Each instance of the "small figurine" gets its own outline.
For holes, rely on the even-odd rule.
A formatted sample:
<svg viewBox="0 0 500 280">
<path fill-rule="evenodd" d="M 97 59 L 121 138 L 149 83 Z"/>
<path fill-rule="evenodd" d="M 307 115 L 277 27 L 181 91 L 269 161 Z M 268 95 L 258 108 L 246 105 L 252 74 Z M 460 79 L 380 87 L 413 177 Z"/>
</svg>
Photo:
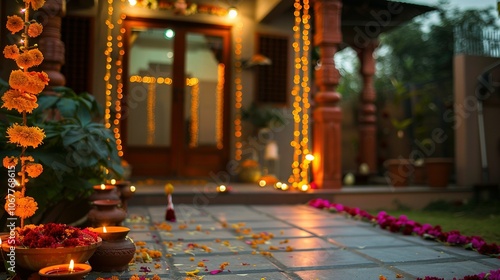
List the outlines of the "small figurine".
<svg viewBox="0 0 500 280">
<path fill-rule="evenodd" d="M 167 197 L 168 201 L 165 218 L 166 221 L 175 222 L 176 222 L 176 217 L 172 200 L 172 195 L 174 188 L 172 184 L 168 183 L 165 186 L 165 190 Z"/>
</svg>

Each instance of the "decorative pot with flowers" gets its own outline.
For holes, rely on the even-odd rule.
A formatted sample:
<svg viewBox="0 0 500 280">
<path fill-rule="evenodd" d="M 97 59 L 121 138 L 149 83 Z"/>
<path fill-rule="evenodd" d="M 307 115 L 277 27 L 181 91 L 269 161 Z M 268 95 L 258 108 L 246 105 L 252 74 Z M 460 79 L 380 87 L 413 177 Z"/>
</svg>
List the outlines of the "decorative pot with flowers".
<svg viewBox="0 0 500 280">
<path fill-rule="evenodd" d="M 97 248 L 101 245 L 102 241 L 98 234 L 88 228 L 82 229 L 75 227 L 62 224 L 49 223 L 42 225 L 27 225 L 21 228 L 14 229 L 15 237 L 11 239 L 8 236 L 6 241 L 2 244 L 2 253 L 5 260 L 10 259 L 9 254 L 12 250 L 11 246 L 15 245 L 15 262 L 13 266 L 7 261 L 8 268 L 15 267 L 18 272 L 17 266 L 25 270 L 33 272 L 48 266 L 68 263 L 72 260 L 78 263 L 85 263 L 93 254 Z"/>
</svg>

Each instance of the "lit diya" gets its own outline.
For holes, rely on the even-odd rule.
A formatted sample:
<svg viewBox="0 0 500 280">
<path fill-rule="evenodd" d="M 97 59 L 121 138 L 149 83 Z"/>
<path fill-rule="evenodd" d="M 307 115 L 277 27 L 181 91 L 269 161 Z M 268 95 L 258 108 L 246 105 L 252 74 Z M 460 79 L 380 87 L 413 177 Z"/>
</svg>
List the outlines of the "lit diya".
<svg viewBox="0 0 500 280">
<path fill-rule="evenodd" d="M 88 274 L 92 269 L 90 265 L 86 264 L 78 263 L 76 265 L 72 259 L 69 264 L 65 264 L 55 265 L 43 268 L 39 270 L 39 274 L 41 277 L 41 279 L 49 279 L 56 278 L 68 280 L 79 280 Z"/>
</svg>

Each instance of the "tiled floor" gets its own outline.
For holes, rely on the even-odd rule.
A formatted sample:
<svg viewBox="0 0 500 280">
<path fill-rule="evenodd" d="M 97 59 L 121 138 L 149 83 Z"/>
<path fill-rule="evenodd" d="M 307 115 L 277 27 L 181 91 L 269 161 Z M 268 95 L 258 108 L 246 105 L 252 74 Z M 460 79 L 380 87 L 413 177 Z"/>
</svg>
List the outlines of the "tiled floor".
<svg viewBox="0 0 500 280">
<path fill-rule="evenodd" d="M 256 206 L 234 205 L 215 205 L 198 207 L 189 205 L 176 205 L 177 223 L 168 223 L 172 228 L 166 231 L 164 222 L 165 206 L 140 207 L 136 206 L 129 208 L 129 217 L 124 225 L 131 229 L 129 236 L 135 241 L 144 241 L 148 248 L 162 251 L 162 257 L 149 262 L 139 261 L 129 267 L 129 271 L 118 273 L 105 273 L 93 272 L 86 279 L 116 275 L 121 279 L 128 279 L 134 274 L 151 278 L 155 273 L 163 279 L 237 279 L 268 280 L 295 279 L 318 280 L 345 279 L 378 279 L 381 274 L 388 279 L 413 279 L 429 275 L 451 279 L 493 270 L 500 269 L 500 259 L 495 259 L 461 248 L 447 246 L 413 236 L 405 236 L 382 230 L 365 222 L 349 219 L 342 215 L 329 213 L 302 205 Z M 187 277 L 186 273 L 199 269 L 197 277 Z M 230 263 L 220 271 L 220 265 L 226 262 Z M 149 273 L 141 272 L 149 269 Z"/>
</svg>

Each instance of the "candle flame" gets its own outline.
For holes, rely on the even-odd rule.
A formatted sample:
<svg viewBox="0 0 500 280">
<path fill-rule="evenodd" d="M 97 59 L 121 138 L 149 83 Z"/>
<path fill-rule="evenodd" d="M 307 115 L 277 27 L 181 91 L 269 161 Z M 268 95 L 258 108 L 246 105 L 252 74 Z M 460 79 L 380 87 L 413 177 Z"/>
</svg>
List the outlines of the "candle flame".
<svg viewBox="0 0 500 280">
<path fill-rule="evenodd" d="M 130 190 L 131 192 L 135 192 L 136 191 L 136 187 L 132 185 L 131 187 L 130 185 Z"/>
<path fill-rule="evenodd" d="M 107 230 L 105 226 L 103 228 L 103 232 L 106 233 L 107 233 Z"/>
<path fill-rule="evenodd" d="M 2 243 L 2 239 L 0 237 L 0 246 Z"/>
<path fill-rule="evenodd" d="M 116 180 L 115 179 L 111 179 L 111 184 L 114 185 L 116 184 Z"/>
<path fill-rule="evenodd" d="M 71 260 L 68 268 L 69 272 L 73 272 L 74 270 L 74 262 L 72 258 Z"/>
<path fill-rule="evenodd" d="M 101 190 L 105 190 L 106 188 L 105 184 L 101 184 Z"/>
</svg>

